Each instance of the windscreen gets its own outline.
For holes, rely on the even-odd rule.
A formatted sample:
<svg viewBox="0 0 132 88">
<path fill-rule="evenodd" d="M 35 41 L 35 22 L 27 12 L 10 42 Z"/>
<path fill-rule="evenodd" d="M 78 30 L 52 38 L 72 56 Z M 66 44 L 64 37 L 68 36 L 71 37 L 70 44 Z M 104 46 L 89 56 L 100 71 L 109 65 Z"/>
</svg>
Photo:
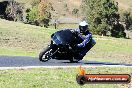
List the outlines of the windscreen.
<svg viewBox="0 0 132 88">
<path fill-rule="evenodd" d="M 74 38 L 72 32 L 70 30 L 66 29 L 67 30 L 56 31 L 58 32 L 54 33 L 53 37 L 52 35 L 52 39 L 57 45 L 60 44 L 65 45 L 70 43 L 72 39 L 73 41 Z"/>
</svg>

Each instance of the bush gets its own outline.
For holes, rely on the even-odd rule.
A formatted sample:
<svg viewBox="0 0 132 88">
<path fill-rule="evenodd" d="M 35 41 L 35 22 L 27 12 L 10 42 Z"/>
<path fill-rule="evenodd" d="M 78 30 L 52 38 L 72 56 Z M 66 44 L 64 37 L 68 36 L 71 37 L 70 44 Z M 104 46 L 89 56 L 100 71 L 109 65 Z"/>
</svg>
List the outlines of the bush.
<svg viewBox="0 0 132 88">
<path fill-rule="evenodd" d="M 42 26 L 47 27 L 49 26 L 49 22 L 51 18 L 50 8 L 51 9 L 52 9 L 51 6 L 51 4 L 47 2 L 43 1 L 39 2 L 39 4 L 35 4 L 37 3 L 33 4 L 33 6 L 29 11 L 27 15 L 28 22 L 32 24 L 34 24 L 38 26 Z"/>
<path fill-rule="evenodd" d="M 31 8 L 27 15 L 27 18 L 29 23 L 34 23 L 37 19 L 38 21 L 38 14 L 39 10 L 38 12 L 38 6 L 35 6 Z"/>
<path fill-rule="evenodd" d="M 111 30 L 111 36 L 114 37 L 121 38 L 119 37 L 124 37 L 125 38 L 126 37 L 126 33 L 124 31 L 125 29 L 123 25 L 119 23 L 115 23 L 117 24 L 114 24 L 112 29 Z"/>
<path fill-rule="evenodd" d="M 8 5 L 7 5 L 5 13 L 6 15 L 5 19 L 12 21 L 23 21 L 23 12 L 24 6 L 22 4 L 17 2 L 13 0 L 14 1 L 8 1 Z"/>
</svg>

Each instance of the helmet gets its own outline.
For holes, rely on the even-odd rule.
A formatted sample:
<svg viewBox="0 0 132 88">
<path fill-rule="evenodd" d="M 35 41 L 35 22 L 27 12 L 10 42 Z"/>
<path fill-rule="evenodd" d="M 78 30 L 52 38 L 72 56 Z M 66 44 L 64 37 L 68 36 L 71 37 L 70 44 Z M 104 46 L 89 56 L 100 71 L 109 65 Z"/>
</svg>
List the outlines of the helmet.
<svg viewBox="0 0 132 88">
<path fill-rule="evenodd" d="M 85 21 L 83 21 L 79 23 L 79 26 L 80 32 L 86 32 L 88 28 L 88 23 Z"/>
</svg>

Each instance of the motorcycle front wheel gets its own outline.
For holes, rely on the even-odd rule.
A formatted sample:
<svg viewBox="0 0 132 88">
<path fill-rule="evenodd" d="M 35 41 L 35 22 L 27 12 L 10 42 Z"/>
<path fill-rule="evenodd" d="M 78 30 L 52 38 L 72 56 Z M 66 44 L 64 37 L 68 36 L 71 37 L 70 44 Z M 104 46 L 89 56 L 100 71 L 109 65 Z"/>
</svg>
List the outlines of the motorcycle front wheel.
<svg viewBox="0 0 132 88">
<path fill-rule="evenodd" d="M 43 62 L 45 62 L 51 59 L 51 50 L 53 50 L 49 47 L 46 48 L 42 51 L 40 52 L 39 56 L 39 60 Z"/>
</svg>

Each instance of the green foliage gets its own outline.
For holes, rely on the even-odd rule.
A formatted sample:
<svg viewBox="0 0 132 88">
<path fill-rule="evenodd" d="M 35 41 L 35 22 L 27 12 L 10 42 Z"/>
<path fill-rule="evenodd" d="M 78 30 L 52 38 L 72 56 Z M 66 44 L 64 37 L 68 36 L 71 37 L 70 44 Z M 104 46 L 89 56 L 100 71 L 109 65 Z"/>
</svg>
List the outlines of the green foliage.
<svg viewBox="0 0 132 88">
<path fill-rule="evenodd" d="M 132 24 L 129 29 L 130 30 L 132 30 Z"/>
<path fill-rule="evenodd" d="M 27 15 L 28 17 L 27 18 L 29 22 L 35 22 L 38 18 L 38 14 L 39 10 L 38 12 L 38 6 L 33 6 L 35 7 L 32 7 L 30 11 L 29 11 Z"/>
<path fill-rule="evenodd" d="M 106 35 L 109 30 L 109 26 L 104 22 L 101 23 L 103 24 L 99 24 L 96 32 L 97 32 L 97 34 L 101 35 L 102 34 L 106 36 Z"/>
<path fill-rule="evenodd" d="M 49 22 L 51 18 L 50 8 L 51 9 L 53 9 L 50 3 L 44 1 L 38 2 L 40 3 L 37 2 L 34 4 L 33 5 L 29 12 L 28 11 L 27 18 L 29 23 L 34 24 L 38 26 L 42 26 L 47 27 L 49 26 Z"/>
<path fill-rule="evenodd" d="M 126 33 L 123 31 L 125 30 L 123 25 L 119 23 L 115 23 L 113 26 L 113 28 L 111 30 L 111 36 L 114 37 L 118 37 L 116 38 L 123 37 L 125 38 L 126 37 Z"/>
<path fill-rule="evenodd" d="M 132 10 L 130 11 L 123 12 L 125 13 L 123 14 L 125 18 L 126 29 L 129 30 L 131 30 L 132 22 L 132 11 L 131 13 Z"/>
<path fill-rule="evenodd" d="M 109 0 L 83 0 L 82 8 L 90 25 L 90 30 L 95 34 L 100 34 L 98 35 L 102 34 L 106 35 L 106 34 L 110 29 L 114 29 L 112 28 L 115 22 L 119 22 L 119 19 L 120 17 L 118 13 L 117 14 L 118 10 L 118 3 L 113 2 L 115 1 Z M 118 31 L 120 30 L 116 29 L 114 30 Z M 119 35 L 120 37 L 120 34 L 116 34 Z M 112 33 L 114 33 L 113 31 Z"/>
</svg>

